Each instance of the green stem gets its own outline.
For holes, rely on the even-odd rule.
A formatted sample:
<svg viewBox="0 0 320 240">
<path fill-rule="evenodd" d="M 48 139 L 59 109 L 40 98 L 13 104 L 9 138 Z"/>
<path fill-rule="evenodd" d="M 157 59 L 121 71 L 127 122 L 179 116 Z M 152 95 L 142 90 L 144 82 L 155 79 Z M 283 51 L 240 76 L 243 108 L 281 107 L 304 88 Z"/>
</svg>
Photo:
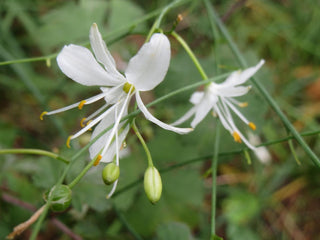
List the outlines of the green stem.
<svg viewBox="0 0 320 240">
<path fill-rule="evenodd" d="M 148 167 L 152 167 L 153 165 L 152 157 L 150 152 L 146 144 L 137 127 L 135 123 L 135 121 L 134 119 L 131 126 L 141 143 L 147 156 L 148 162 Z"/>
<path fill-rule="evenodd" d="M 36 224 L 33 229 L 32 234 L 30 237 L 30 240 L 36 240 L 38 233 L 39 232 L 42 225 L 42 223 L 44 220 L 48 212 L 51 200 L 52 199 L 48 199 L 48 200 L 42 213 L 36 223 Z"/>
<path fill-rule="evenodd" d="M 123 213 L 117 208 L 115 204 L 111 204 L 113 205 L 113 209 L 114 209 L 117 216 L 120 221 L 128 230 L 136 240 L 142 240 L 142 238 L 135 230 L 126 219 Z"/>
<path fill-rule="evenodd" d="M 320 160 L 304 140 L 291 123 L 271 96 L 261 83 L 257 79 L 256 77 L 252 77 L 252 82 L 262 95 L 268 103 L 273 109 L 282 121 L 286 128 L 290 131 L 293 136 L 304 150 L 314 163 L 316 166 L 320 167 Z M 248 65 L 235 43 L 233 41 L 227 29 L 222 22 L 216 13 L 213 6 L 210 4 L 209 0 L 204 0 L 208 13 L 209 17 L 211 21 L 216 23 L 218 27 L 227 41 L 231 49 L 235 55 L 238 61 L 243 68 L 247 68 Z"/>
<path fill-rule="evenodd" d="M 186 166 L 194 163 L 206 161 L 213 156 L 212 155 L 211 153 L 210 155 L 206 155 L 191 159 L 175 164 L 173 164 L 167 167 L 158 170 L 162 174 L 178 168 Z M 115 197 L 132 188 L 138 184 L 143 181 L 143 177 L 141 177 L 136 180 L 128 184 L 120 189 L 115 193 L 114 193 L 113 197 Z M 285 142 L 293 138 L 293 136 L 287 136 L 287 137 L 280 139 L 267 142 L 257 145 L 256 147 L 264 146 L 268 146 L 280 143 Z M 243 148 L 245 149 L 241 149 L 227 152 L 221 152 L 218 154 L 218 158 L 239 154 L 243 152 L 244 150 L 248 150 L 247 148 Z M 302 136 L 312 136 L 320 134 L 320 130 L 316 131 L 310 131 L 301 133 Z"/>
<path fill-rule="evenodd" d="M 216 220 L 215 222 L 216 215 L 216 199 L 217 183 L 216 179 L 217 173 L 217 166 L 219 153 L 220 133 L 220 124 L 218 118 L 217 120 L 215 136 L 214 151 L 212 161 L 212 167 L 211 165 L 212 172 L 212 191 L 211 210 L 211 235 L 212 239 L 215 235 Z"/>
<path fill-rule="evenodd" d="M 47 156 L 54 159 L 61 161 L 68 164 L 69 162 L 69 161 L 59 156 L 59 155 L 48 151 L 36 149 L 0 149 L 0 154 L 31 154 L 38 155 Z"/>
<path fill-rule="evenodd" d="M 147 36 L 146 41 L 147 43 L 156 29 L 160 28 L 160 25 L 162 20 L 166 13 L 174 7 L 175 7 L 191 0 L 177 0 L 169 4 L 163 8 L 160 14 L 152 26 Z"/>
<path fill-rule="evenodd" d="M 69 184 L 68 185 L 70 189 L 74 187 L 82 178 L 90 169 L 94 164 L 96 160 L 97 159 L 94 159 L 90 161 L 87 165 L 74 180 Z"/>
<path fill-rule="evenodd" d="M 171 34 L 172 36 L 176 38 L 176 40 L 180 43 L 187 53 L 191 59 L 198 70 L 201 76 L 204 80 L 207 80 L 208 78 L 205 72 L 202 67 L 197 58 L 194 54 L 192 50 L 191 50 L 189 46 L 184 40 L 181 36 L 174 31 Z"/>
</svg>

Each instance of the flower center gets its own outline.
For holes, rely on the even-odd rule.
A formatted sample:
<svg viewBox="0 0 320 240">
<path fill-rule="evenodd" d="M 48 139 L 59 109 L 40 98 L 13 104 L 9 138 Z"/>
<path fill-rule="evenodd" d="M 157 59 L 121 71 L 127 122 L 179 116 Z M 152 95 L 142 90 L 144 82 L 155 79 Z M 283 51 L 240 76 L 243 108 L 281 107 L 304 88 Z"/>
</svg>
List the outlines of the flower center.
<svg viewBox="0 0 320 240">
<path fill-rule="evenodd" d="M 132 93 L 135 89 L 133 85 L 127 82 L 126 82 L 123 87 L 123 91 L 127 93 L 128 94 L 131 88 L 131 92 L 129 93 Z"/>
</svg>

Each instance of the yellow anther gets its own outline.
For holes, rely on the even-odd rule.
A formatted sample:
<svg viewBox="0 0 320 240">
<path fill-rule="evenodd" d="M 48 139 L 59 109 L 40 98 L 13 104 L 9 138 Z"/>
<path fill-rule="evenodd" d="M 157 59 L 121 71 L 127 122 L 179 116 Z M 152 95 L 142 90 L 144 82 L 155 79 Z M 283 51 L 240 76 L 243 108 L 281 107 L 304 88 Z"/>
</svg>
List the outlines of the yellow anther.
<svg viewBox="0 0 320 240">
<path fill-rule="evenodd" d="M 86 100 L 82 100 L 79 104 L 78 106 L 79 110 L 81 110 L 86 102 Z"/>
<path fill-rule="evenodd" d="M 43 116 L 47 114 L 49 112 L 45 111 L 43 112 L 42 112 L 40 116 L 40 120 L 43 120 Z"/>
<path fill-rule="evenodd" d="M 256 126 L 253 122 L 249 122 L 248 125 L 252 130 L 256 130 Z"/>
<path fill-rule="evenodd" d="M 87 125 L 89 125 L 92 121 L 93 120 L 89 120 L 86 124 Z M 91 129 L 87 129 L 90 131 L 92 131 L 92 128 L 89 128 Z"/>
<path fill-rule="evenodd" d="M 134 91 L 134 89 L 135 89 L 133 85 L 127 82 L 126 82 L 123 87 L 123 91 L 127 93 L 128 94 L 131 88 L 131 92 L 130 93 Z"/>
<path fill-rule="evenodd" d="M 235 141 L 239 143 L 241 143 L 242 142 L 240 137 L 239 133 L 235 132 L 233 132 L 234 141 Z"/>
<path fill-rule="evenodd" d="M 86 119 L 87 118 L 82 118 L 80 122 L 80 126 L 83 127 L 85 127 L 84 121 L 85 123 Z"/>
<path fill-rule="evenodd" d="M 96 166 L 97 166 L 102 158 L 103 157 L 99 154 L 96 158 L 93 165 Z"/>
<path fill-rule="evenodd" d="M 182 14 L 178 14 L 176 21 L 179 23 L 179 22 L 183 20 L 183 18 Z"/>
<path fill-rule="evenodd" d="M 248 103 L 246 102 L 241 102 L 243 103 L 239 103 L 238 105 L 243 108 L 243 107 L 247 107 L 248 105 Z"/>
<path fill-rule="evenodd" d="M 66 142 L 66 146 L 69 148 L 71 148 L 70 143 L 72 136 L 73 135 L 70 135 L 67 140 Z"/>
</svg>

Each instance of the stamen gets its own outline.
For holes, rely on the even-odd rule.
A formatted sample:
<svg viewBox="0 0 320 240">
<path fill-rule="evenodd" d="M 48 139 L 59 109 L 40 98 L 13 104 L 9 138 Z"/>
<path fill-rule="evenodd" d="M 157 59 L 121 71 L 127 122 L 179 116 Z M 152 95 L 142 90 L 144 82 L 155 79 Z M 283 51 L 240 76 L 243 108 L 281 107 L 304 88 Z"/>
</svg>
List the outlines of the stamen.
<svg viewBox="0 0 320 240">
<path fill-rule="evenodd" d="M 239 106 L 243 108 L 243 107 L 247 107 L 248 106 L 248 102 L 242 102 L 238 104 Z"/>
<path fill-rule="evenodd" d="M 253 122 L 249 122 L 248 126 L 253 130 L 256 130 L 256 126 Z"/>
<path fill-rule="evenodd" d="M 49 112 L 45 111 L 43 112 L 42 112 L 40 116 L 40 120 L 43 120 L 43 116 L 47 114 Z"/>
<path fill-rule="evenodd" d="M 73 135 L 70 135 L 67 140 L 66 142 L 66 146 L 69 148 L 71 148 L 70 143 L 71 139 Z"/>
<path fill-rule="evenodd" d="M 234 141 L 239 142 L 237 143 L 241 143 L 242 142 L 240 137 L 239 132 L 238 134 L 235 130 L 235 132 L 233 132 Z"/>
<path fill-rule="evenodd" d="M 96 158 L 93 165 L 96 166 L 97 166 L 102 158 L 103 157 L 99 154 Z"/>
<path fill-rule="evenodd" d="M 123 91 L 127 93 L 128 94 L 130 90 L 131 89 L 132 89 L 130 93 L 132 93 L 135 89 L 133 85 L 127 82 L 126 82 L 123 87 Z"/>
<path fill-rule="evenodd" d="M 78 106 L 79 110 L 81 110 L 86 102 L 86 100 L 82 100 L 79 104 Z"/>
<path fill-rule="evenodd" d="M 83 123 L 86 121 L 86 118 L 82 118 L 80 122 L 80 126 L 83 127 L 87 126 Z"/>
</svg>

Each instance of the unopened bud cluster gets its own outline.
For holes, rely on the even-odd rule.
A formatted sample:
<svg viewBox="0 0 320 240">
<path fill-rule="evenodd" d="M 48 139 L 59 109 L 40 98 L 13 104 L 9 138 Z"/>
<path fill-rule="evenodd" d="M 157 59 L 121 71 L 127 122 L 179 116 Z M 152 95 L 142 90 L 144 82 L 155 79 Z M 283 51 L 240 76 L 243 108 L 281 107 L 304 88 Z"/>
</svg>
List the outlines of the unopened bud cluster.
<svg viewBox="0 0 320 240">
<path fill-rule="evenodd" d="M 72 192 L 70 188 L 66 185 L 56 185 L 48 192 L 44 194 L 44 200 L 47 201 L 50 199 L 50 207 L 52 211 L 57 212 L 61 212 L 66 210 L 70 205 L 72 197 Z"/>
</svg>

